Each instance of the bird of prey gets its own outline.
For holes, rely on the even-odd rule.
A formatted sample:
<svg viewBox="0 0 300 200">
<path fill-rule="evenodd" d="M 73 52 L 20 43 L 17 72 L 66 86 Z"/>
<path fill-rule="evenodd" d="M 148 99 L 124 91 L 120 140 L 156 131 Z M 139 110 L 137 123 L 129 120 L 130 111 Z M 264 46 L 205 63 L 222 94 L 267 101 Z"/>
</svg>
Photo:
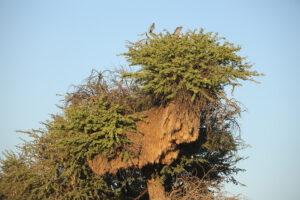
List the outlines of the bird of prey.
<svg viewBox="0 0 300 200">
<path fill-rule="evenodd" d="M 155 28 L 155 23 L 152 23 L 152 24 L 149 28 L 148 32 L 151 33 L 152 33 Z"/>
<path fill-rule="evenodd" d="M 183 27 L 181 26 L 180 26 L 176 28 L 173 34 L 174 35 L 177 37 L 179 36 L 181 31 Z"/>
<path fill-rule="evenodd" d="M 149 38 L 148 33 L 153 37 L 153 35 L 155 35 L 153 32 L 153 31 L 155 28 L 155 23 L 152 23 L 152 24 L 149 28 L 148 32 L 145 32 L 141 34 L 138 35 L 141 36 L 146 35 L 147 38 L 150 39 L 150 36 Z"/>
</svg>

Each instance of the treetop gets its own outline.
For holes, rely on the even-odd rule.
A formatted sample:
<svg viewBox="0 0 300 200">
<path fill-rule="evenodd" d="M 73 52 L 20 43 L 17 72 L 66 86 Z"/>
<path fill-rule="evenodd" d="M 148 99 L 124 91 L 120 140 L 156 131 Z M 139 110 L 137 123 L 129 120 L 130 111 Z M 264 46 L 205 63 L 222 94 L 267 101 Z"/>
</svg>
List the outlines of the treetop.
<svg viewBox="0 0 300 200">
<path fill-rule="evenodd" d="M 243 57 L 237 54 L 242 48 L 229 42 L 224 38 L 218 36 L 218 33 L 207 32 L 206 34 L 203 29 L 198 30 L 189 30 L 182 34 L 172 34 L 167 31 L 156 34 L 152 32 L 146 38 L 134 43 L 128 42 L 128 52 L 122 54 L 127 60 L 130 66 L 140 66 L 140 69 L 136 72 L 124 74 L 124 75 L 135 79 L 141 86 L 142 92 L 154 95 L 158 102 L 164 102 L 175 99 L 181 93 L 188 93 L 192 102 L 201 95 L 202 95 L 212 100 L 218 92 L 222 92 L 225 86 L 232 86 L 232 90 L 236 86 L 241 86 L 240 80 L 245 80 L 254 81 L 253 77 L 262 75 L 255 71 L 251 70 L 252 65 L 246 61 L 246 57 Z"/>
</svg>

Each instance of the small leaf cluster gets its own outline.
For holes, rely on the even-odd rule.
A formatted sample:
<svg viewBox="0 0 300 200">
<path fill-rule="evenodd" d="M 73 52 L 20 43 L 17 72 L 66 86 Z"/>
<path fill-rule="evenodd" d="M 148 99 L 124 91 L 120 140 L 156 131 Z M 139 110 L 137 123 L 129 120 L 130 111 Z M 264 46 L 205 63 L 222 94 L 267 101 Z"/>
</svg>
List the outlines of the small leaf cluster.
<svg viewBox="0 0 300 200">
<path fill-rule="evenodd" d="M 244 80 L 255 81 L 252 77 L 262 75 L 249 69 L 253 66 L 245 61 L 247 59 L 236 54 L 241 50 L 241 46 L 236 46 L 222 38 L 218 37 L 218 34 L 208 33 L 204 33 L 204 29 L 188 31 L 179 38 L 167 32 L 158 34 L 151 33 L 152 38 L 148 37 L 145 42 L 129 43 L 127 52 L 120 55 L 124 55 L 131 66 L 141 66 L 137 72 L 123 74 L 135 79 L 140 86 L 143 92 L 153 95 L 160 102 L 165 102 L 176 98 L 180 94 L 190 95 L 192 102 L 202 94 L 211 100 L 213 95 L 222 90 L 228 85 L 233 87 L 240 86 L 239 80 Z"/>
<path fill-rule="evenodd" d="M 54 116 L 54 120 L 51 126 L 51 134 L 60 138 L 58 141 L 59 146 L 63 152 L 67 152 L 67 156 L 72 156 L 75 160 L 86 159 L 90 159 L 95 155 L 101 153 L 101 155 L 109 159 L 113 158 L 118 154 L 122 153 L 122 151 L 126 151 L 125 146 L 131 142 L 126 136 L 125 133 L 133 133 L 137 131 L 135 124 L 135 121 L 139 119 L 131 115 L 125 115 L 126 111 L 126 108 L 120 105 L 107 101 L 105 97 L 101 96 L 100 98 L 91 98 L 78 104 L 73 104 L 64 109 L 64 116 Z"/>
</svg>

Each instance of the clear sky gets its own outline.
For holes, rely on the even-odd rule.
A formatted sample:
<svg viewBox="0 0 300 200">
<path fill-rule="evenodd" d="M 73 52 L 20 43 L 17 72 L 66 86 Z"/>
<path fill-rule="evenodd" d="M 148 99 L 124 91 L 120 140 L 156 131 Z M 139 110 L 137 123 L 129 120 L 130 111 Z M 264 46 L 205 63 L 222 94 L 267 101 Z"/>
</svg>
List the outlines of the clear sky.
<svg viewBox="0 0 300 200">
<path fill-rule="evenodd" d="M 236 177 L 248 187 L 225 186 L 233 193 L 241 193 L 253 200 L 299 200 L 300 160 L 299 102 L 300 94 L 299 67 L 300 47 L 300 0 L 267 1 L 259 0 L 255 1 L 221 0 L 217 1 L 185 0 L 144 1 L 140 0 L 99 1 L 53 0 L 49 1 L 31 0 L 24 1 L 8 0 L 0 0 L 0 135 L 1 133 L 0 150 L 11 149 L 22 141 L 14 130 L 25 130 L 42 127 L 38 123 L 49 119 L 49 114 L 59 112 L 55 105 L 60 103 L 60 98 L 55 94 L 64 94 L 72 84 L 79 84 L 87 77 L 93 68 L 100 70 L 113 68 L 126 64 L 124 58 L 115 55 L 126 51 L 125 40 L 135 41 L 140 38 L 137 35 L 147 30 L 152 21 L 156 23 L 156 31 L 161 31 L 165 28 L 171 31 L 182 24 L 184 30 L 203 28 L 207 31 L 217 32 L 232 42 L 243 47 L 241 55 L 248 56 L 248 60 L 254 64 L 254 69 L 267 75 L 259 79 L 262 84 L 246 83 L 235 91 L 235 96 L 249 109 L 241 117 L 242 138 L 253 147 L 242 152 L 248 159 L 239 164 L 248 171 Z"/>
</svg>

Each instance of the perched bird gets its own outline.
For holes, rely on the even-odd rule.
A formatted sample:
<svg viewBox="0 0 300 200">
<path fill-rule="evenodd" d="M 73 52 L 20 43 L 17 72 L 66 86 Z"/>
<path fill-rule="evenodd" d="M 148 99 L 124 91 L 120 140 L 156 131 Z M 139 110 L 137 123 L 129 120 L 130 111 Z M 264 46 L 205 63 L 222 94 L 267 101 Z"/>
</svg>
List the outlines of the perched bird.
<svg viewBox="0 0 300 200">
<path fill-rule="evenodd" d="M 173 34 L 174 35 L 177 37 L 179 36 L 181 31 L 183 27 L 181 26 L 180 26 L 176 28 Z"/>
<path fill-rule="evenodd" d="M 141 34 L 138 35 L 141 36 L 146 35 L 147 38 L 150 39 L 150 36 L 149 38 L 148 33 L 152 36 L 156 34 L 153 33 L 153 31 L 155 28 L 155 23 L 152 23 L 152 24 L 149 28 L 148 32 L 145 32 Z"/>
<path fill-rule="evenodd" d="M 152 33 L 155 28 L 155 23 L 152 23 L 152 24 L 149 28 L 148 32 L 151 33 Z"/>
</svg>

